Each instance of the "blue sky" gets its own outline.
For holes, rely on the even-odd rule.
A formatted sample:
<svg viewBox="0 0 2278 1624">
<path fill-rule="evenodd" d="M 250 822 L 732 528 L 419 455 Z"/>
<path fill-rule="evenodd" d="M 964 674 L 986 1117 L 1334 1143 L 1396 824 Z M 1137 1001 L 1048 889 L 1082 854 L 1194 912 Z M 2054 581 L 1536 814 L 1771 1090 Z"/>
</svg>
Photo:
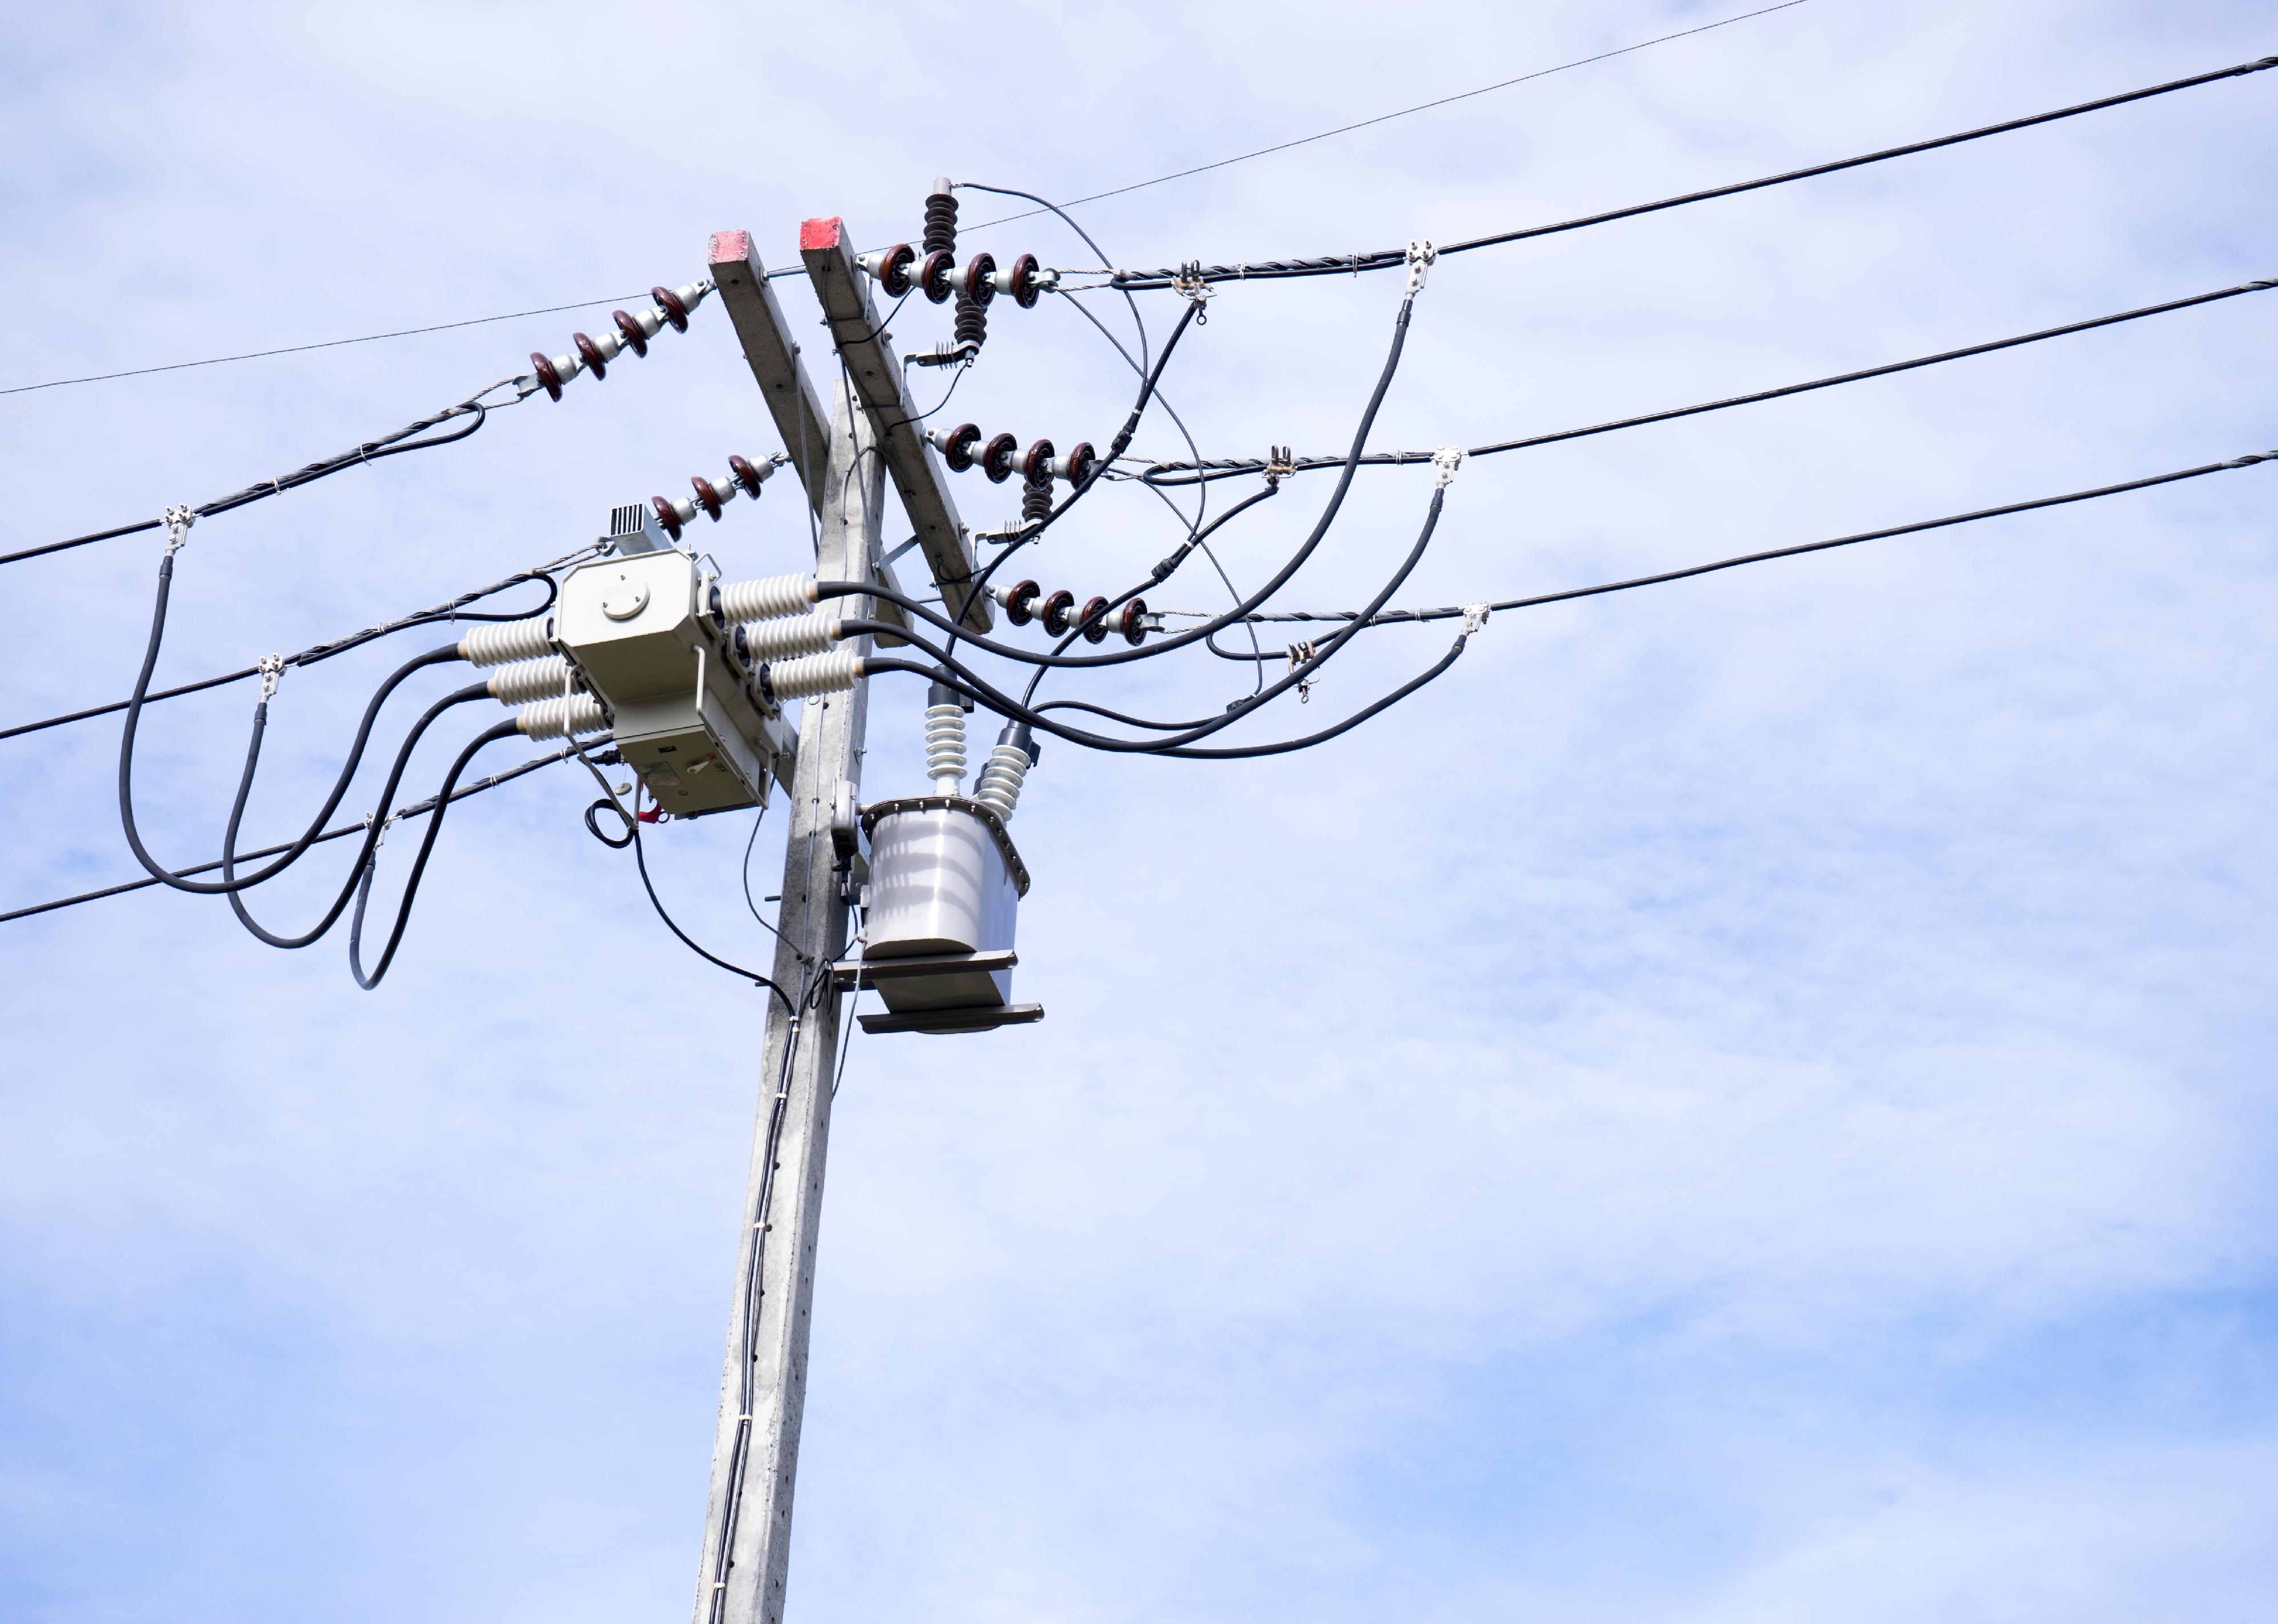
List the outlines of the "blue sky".
<svg viewBox="0 0 2278 1624">
<path fill-rule="evenodd" d="M 1034 873 L 1016 985 L 1049 1019 L 985 1039 L 856 1039 L 834 1130 L 791 1590 L 798 1618 L 980 1620 L 2260 1619 L 2278 1572 L 2273 1207 L 2271 469 L 1494 621 L 1436 688 L 1326 750 L 1224 767 L 1046 752 L 1015 829 Z M 203 899 L 141 894 L 0 928 L 0 1596 L 38 1621 L 677 1618 L 692 1591 L 761 1009 L 663 934 L 626 865 L 577 825 L 587 791 L 548 773 L 455 813 L 395 973 L 362 995 L 331 943 L 276 954 Z M 800 218 L 841 213 L 864 241 L 908 235 L 935 173 L 1075 196 L 1721 16 L 1712 7 L 1240 7 L 1057 25 L 902 6 L 829 15 L 714 7 L 86 8 L 16 20 L 5 74 L 8 385 L 623 294 L 699 275 L 708 232 L 746 227 L 788 260 Z M 1377 442 L 1421 448 L 1532 433 L 1919 354 L 2268 276 L 2274 73 L 1974 147 L 1444 263 L 1433 272 Z M 2268 53 L 2246 6 L 1809 5 L 1085 210 L 1120 263 L 1341 252 L 1560 217 L 2037 111 Z M 2259 295 L 2006 356 L 1465 467 L 1408 603 L 1510 597 L 2271 450 L 2274 312 Z M 165 670 L 184 680 L 371 623 L 568 550 L 618 503 L 776 446 L 716 308 L 641 362 L 511 411 L 477 437 L 200 524 L 183 559 Z M 157 514 L 353 443 L 517 370 L 599 311 L 1 399 L 17 545 Z M 1340 448 L 1380 362 L 1399 289 L 1381 277 L 1227 289 L 1183 347 L 1166 393 L 1212 454 Z M 11 721 L 123 696 L 140 649 L 157 545 L 142 537 L 9 568 L 0 674 Z M 101 724 L 9 742 L 4 906 L 128 877 Z M 998 313 L 959 412 L 1028 438 L 1110 438 L 1128 387 L 1096 334 L 1053 305 Z M 234 689 L 155 713 L 141 767 L 149 826 L 182 861 L 212 850 L 250 703 Z M 396 657 L 378 651 L 286 678 L 256 819 L 282 829 L 317 797 L 349 708 Z M 660 885 L 704 941 L 761 953 L 735 879 L 747 820 L 673 827 L 652 847 Z M 1355 602 L 1414 531 L 1430 474 L 1373 474 L 1290 604 Z M 1110 591 L 1167 548 L 1161 510 L 1127 489 L 1039 548 L 1045 584 Z M 1376 632 L 1279 725 L 1319 725 L 1437 658 L 1446 628 Z M 705 535 L 731 575 L 798 568 L 806 526 L 784 485 Z M 915 689 L 882 683 L 872 709 L 871 794 L 921 782 Z M 1104 702 L 1192 715 L 1233 691 L 1209 659 L 1135 675 Z M 1302 483 L 1227 540 L 1235 580 L 1257 580 L 1311 519 Z M 1026 220 L 972 240 L 1073 266 L 1082 247 Z M 971 485 L 969 521 L 1009 517 L 1013 489 Z"/>
</svg>

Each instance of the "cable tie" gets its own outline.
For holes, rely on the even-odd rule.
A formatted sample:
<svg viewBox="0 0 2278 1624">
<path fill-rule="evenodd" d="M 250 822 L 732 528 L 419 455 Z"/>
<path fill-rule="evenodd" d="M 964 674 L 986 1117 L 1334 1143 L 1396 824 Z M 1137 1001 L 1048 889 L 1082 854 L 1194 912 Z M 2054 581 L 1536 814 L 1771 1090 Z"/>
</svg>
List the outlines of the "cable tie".
<svg viewBox="0 0 2278 1624">
<path fill-rule="evenodd" d="M 1443 491 L 1451 484 L 1466 454 L 1463 449 L 1453 446 L 1444 446 L 1433 454 L 1432 461 L 1438 470 L 1436 487 Z"/>
<path fill-rule="evenodd" d="M 1429 240 L 1415 240 L 1408 245 L 1405 255 L 1409 269 L 1407 295 L 1411 298 L 1423 288 L 1429 268 L 1437 258 L 1437 249 Z"/>
<path fill-rule="evenodd" d="M 265 705 L 274 695 L 287 662 L 281 654 L 273 652 L 259 660 L 256 668 L 263 677 L 260 702 Z"/>
</svg>

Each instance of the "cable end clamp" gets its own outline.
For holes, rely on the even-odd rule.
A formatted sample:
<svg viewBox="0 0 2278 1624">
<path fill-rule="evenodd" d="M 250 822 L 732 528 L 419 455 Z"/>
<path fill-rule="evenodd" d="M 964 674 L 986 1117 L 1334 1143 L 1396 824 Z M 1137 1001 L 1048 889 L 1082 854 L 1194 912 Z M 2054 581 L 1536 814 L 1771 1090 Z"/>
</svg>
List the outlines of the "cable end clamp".
<svg viewBox="0 0 2278 1624">
<path fill-rule="evenodd" d="M 273 652 L 262 658 L 256 664 L 262 678 L 261 702 L 266 704 L 275 694 L 287 662 L 281 654 Z"/>
<path fill-rule="evenodd" d="M 1287 446 L 1272 446 L 1263 472 L 1268 484 L 1276 486 L 1282 478 L 1293 476 L 1296 471 L 1294 454 L 1291 447 Z"/>
<path fill-rule="evenodd" d="M 1415 240 L 1409 244 L 1405 255 L 1409 271 L 1406 294 L 1411 298 L 1424 287 L 1428 271 L 1436 259 L 1438 250 L 1429 240 Z"/>
<path fill-rule="evenodd" d="M 188 530 L 195 522 L 197 515 L 194 508 L 186 505 L 170 505 L 164 510 L 164 522 L 170 530 L 164 554 L 170 558 L 185 545 Z"/>
<path fill-rule="evenodd" d="M 1443 490 L 1451 484 L 1466 454 L 1462 448 L 1447 446 L 1440 449 L 1433 454 L 1432 461 L 1437 471 L 1436 488 Z"/>
<path fill-rule="evenodd" d="M 1476 634 L 1484 628 L 1491 614 L 1491 606 L 1484 602 L 1461 606 L 1464 619 L 1463 636 L 1467 637 Z"/>
<path fill-rule="evenodd" d="M 1170 281 L 1173 289 L 1190 301 L 1196 308 L 1197 324 L 1206 321 L 1205 307 L 1214 290 L 1204 276 L 1199 260 L 1184 263 Z"/>
</svg>

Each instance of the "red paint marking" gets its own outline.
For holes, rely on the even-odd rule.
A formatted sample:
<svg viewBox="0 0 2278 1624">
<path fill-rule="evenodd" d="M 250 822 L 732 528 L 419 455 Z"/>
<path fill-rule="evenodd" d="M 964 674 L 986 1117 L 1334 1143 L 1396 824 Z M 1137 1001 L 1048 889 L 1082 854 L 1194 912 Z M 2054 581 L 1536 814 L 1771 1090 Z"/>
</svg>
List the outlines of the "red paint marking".
<svg viewBox="0 0 2278 1624">
<path fill-rule="evenodd" d="M 837 246 L 843 240 L 843 225 L 841 217 L 831 217 L 807 220 L 802 225 L 799 247 L 802 252 L 815 249 L 826 249 Z"/>
<path fill-rule="evenodd" d="M 738 230 L 718 233 L 711 235 L 707 263 L 715 265 L 731 263 L 747 263 L 753 255 L 749 232 Z"/>
</svg>

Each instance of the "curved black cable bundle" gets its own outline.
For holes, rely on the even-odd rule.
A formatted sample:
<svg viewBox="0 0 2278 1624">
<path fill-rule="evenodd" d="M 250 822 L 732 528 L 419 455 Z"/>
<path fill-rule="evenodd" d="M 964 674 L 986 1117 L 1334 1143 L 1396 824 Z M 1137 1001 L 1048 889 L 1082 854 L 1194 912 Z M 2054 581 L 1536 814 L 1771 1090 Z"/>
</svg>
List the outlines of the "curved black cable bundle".
<svg viewBox="0 0 2278 1624">
<path fill-rule="evenodd" d="M 266 881 L 298 860 L 344 797 L 366 746 L 379 709 L 395 688 L 422 667 L 458 659 L 456 644 L 444 645 L 408 661 L 381 684 L 368 705 L 345 765 L 318 815 L 283 856 L 255 874 L 216 882 L 191 881 L 157 863 L 142 842 L 133 808 L 133 773 L 134 747 L 151 675 L 163 643 L 173 573 L 173 553 L 169 552 L 160 567 L 150 632 L 122 730 L 118 775 L 118 793 L 122 827 L 131 850 L 148 874 L 173 888 L 198 894 L 230 894 Z M 259 708 L 232 816 L 233 825 L 241 813 L 253 781 L 266 710 L 265 701 Z"/>
<path fill-rule="evenodd" d="M 501 622 L 528 619 L 549 611 L 558 598 L 558 583 L 544 569 L 522 572 L 491 585 L 459 596 L 447 604 L 416 613 L 394 621 L 315 645 L 282 660 L 284 668 L 305 668 L 400 631 L 443 621 Z M 503 614 L 463 612 L 463 606 L 528 581 L 543 581 L 547 590 L 545 600 L 531 609 Z M 0 741 L 126 710 L 133 702 L 130 698 L 0 730 Z M 256 666 L 144 695 L 145 705 L 233 683 L 261 675 L 263 667 Z"/>
<path fill-rule="evenodd" d="M 351 972 L 360 987 L 372 991 L 386 975 L 400 946 L 420 884 L 459 778 L 476 754 L 489 743 L 519 735 L 519 723 L 511 718 L 494 724 L 468 744 L 455 759 L 438 793 L 435 811 L 424 835 L 398 906 L 395 920 L 378 964 L 367 974 L 361 962 L 361 938 L 371 881 L 377 866 L 367 846 L 355 893 L 355 907 L 350 927 L 348 948 Z"/>
<path fill-rule="evenodd" d="M 341 470 L 390 456 L 458 442 L 483 428 L 493 406 L 485 406 L 481 398 L 514 381 L 503 379 L 462 401 L 387 435 L 193 507 L 192 512 L 200 517 L 215 515 L 306 484 Z M 150 520 L 0 555 L 0 566 L 109 539 L 158 529 L 164 520 Z M 411 438 L 462 415 L 473 417 L 463 429 L 424 438 Z"/>
</svg>

